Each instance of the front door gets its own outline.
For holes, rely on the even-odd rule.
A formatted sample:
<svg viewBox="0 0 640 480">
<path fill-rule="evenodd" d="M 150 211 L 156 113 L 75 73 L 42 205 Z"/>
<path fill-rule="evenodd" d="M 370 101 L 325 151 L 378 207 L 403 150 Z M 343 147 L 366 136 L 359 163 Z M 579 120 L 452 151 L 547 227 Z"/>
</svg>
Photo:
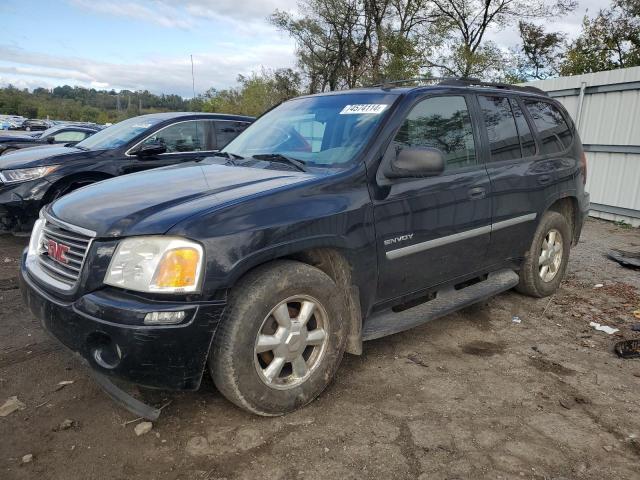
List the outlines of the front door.
<svg viewBox="0 0 640 480">
<path fill-rule="evenodd" d="M 165 153 L 145 157 L 131 156 L 125 167 L 125 173 L 131 173 L 175 164 L 203 158 L 210 154 L 213 149 L 210 144 L 213 133 L 213 125 L 211 121 L 201 120 L 182 121 L 163 127 L 142 141 L 142 146 L 146 143 L 159 143 L 166 147 Z"/>
<path fill-rule="evenodd" d="M 486 169 L 479 159 L 480 143 L 469 106 L 471 98 L 465 95 L 428 96 L 415 104 L 398 131 L 385 156 L 395 156 L 398 149 L 408 146 L 425 146 L 439 148 L 445 156 L 445 171 L 437 177 L 394 179 L 388 188 L 388 193 L 383 199 L 374 199 L 374 209 L 379 269 L 378 301 L 389 300 L 419 291 L 473 272 L 485 266 L 491 228 L 491 189 Z"/>
</svg>

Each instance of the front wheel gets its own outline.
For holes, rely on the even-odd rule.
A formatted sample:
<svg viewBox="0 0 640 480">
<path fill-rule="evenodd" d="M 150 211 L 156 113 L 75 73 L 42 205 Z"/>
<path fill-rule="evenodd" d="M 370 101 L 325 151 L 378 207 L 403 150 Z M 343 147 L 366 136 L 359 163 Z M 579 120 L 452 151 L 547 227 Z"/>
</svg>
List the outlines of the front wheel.
<svg viewBox="0 0 640 480">
<path fill-rule="evenodd" d="M 209 366 L 214 382 L 221 393 L 238 406 L 256 414 L 268 416 L 285 414 L 306 405 L 321 393 L 330 382 L 340 363 L 345 349 L 346 333 L 342 320 L 340 293 L 332 279 L 320 270 L 303 263 L 291 261 L 279 261 L 253 270 L 230 292 L 227 308 L 215 335 L 209 360 Z"/>
<path fill-rule="evenodd" d="M 558 288 L 564 276 L 568 263 L 571 239 L 571 229 L 566 219 L 562 214 L 552 211 L 548 211 L 543 216 L 537 228 L 529 251 L 525 254 L 525 258 L 520 271 L 520 282 L 516 289 L 520 292 L 530 296 L 539 297 L 545 297 L 553 294 Z"/>
</svg>

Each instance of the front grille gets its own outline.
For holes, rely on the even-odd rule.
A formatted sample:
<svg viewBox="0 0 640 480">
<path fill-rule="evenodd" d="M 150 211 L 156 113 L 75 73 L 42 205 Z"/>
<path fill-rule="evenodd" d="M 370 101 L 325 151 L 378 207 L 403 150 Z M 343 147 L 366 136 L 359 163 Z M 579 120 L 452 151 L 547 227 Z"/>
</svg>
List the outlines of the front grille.
<svg viewBox="0 0 640 480">
<path fill-rule="evenodd" d="M 71 287 L 75 286 L 79 278 L 92 237 L 57 224 L 47 219 L 42 230 L 38 259 L 39 264 L 43 271 L 55 279 Z"/>
</svg>

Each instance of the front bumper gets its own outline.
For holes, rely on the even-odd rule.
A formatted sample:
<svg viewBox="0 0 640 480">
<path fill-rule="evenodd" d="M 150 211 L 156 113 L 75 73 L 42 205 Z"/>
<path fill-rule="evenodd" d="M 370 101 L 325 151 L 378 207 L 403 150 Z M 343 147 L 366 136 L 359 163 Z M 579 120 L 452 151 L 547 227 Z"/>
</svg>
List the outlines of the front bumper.
<svg viewBox="0 0 640 480">
<path fill-rule="evenodd" d="M 96 372 L 147 387 L 174 390 L 194 390 L 199 388 L 214 332 L 224 309 L 224 301 L 194 303 L 180 302 L 152 301 L 117 290 L 101 290 L 84 295 L 74 301 L 66 302 L 51 295 L 31 277 L 25 267 L 25 256 L 23 256 L 20 279 L 23 298 L 34 315 L 41 320 L 45 329 L 67 347 L 81 356 Z M 185 310 L 186 316 L 184 323 L 170 326 L 147 326 L 142 324 L 142 320 L 149 311 Z"/>
<path fill-rule="evenodd" d="M 45 197 L 51 185 L 46 179 L 38 179 L 36 180 L 6 185 L 0 183 L 0 232 L 13 232 L 30 231 L 44 203 Z"/>
</svg>

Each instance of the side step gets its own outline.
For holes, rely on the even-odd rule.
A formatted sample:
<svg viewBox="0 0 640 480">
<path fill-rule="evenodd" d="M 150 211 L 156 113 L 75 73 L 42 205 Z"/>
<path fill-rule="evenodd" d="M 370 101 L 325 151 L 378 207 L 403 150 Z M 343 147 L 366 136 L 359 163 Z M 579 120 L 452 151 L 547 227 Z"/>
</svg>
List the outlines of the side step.
<svg viewBox="0 0 640 480">
<path fill-rule="evenodd" d="M 506 269 L 490 273 L 487 279 L 458 290 L 451 287 L 438 291 L 435 298 L 411 308 L 398 312 L 387 311 L 373 316 L 364 323 L 362 335 L 363 341 L 372 340 L 404 331 L 426 323 L 510 289 L 517 285 L 519 281 L 519 277 L 514 271 Z"/>
</svg>

